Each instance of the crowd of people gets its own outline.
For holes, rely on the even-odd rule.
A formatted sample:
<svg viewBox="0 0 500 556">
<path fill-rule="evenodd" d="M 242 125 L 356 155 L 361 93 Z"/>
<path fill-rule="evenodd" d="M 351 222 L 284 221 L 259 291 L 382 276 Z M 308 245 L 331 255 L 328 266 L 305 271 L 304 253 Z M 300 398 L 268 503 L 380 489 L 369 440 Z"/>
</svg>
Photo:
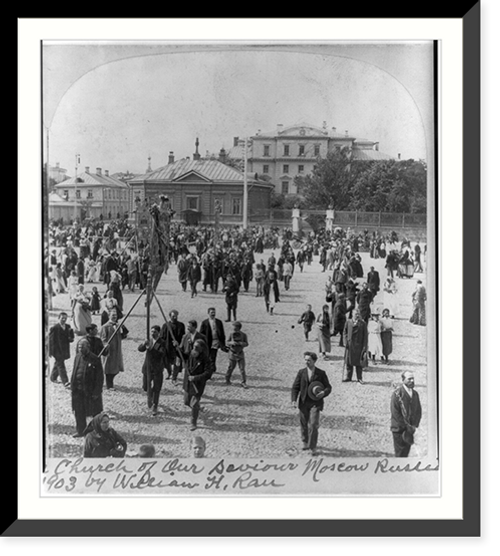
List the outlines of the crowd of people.
<svg viewBox="0 0 500 556">
<path fill-rule="evenodd" d="M 179 311 L 172 308 L 164 325 L 154 325 L 137 350 L 144 354 L 142 389 L 146 394 L 147 406 L 156 416 L 164 378 L 176 386 L 181 373 L 183 400 L 190 413 L 190 431 L 196 431 L 205 387 L 217 371 L 218 353 L 227 352 L 225 384 L 230 385 L 237 366 L 243 388 L 248 388 L 245 354 L 249 339 L 238 313 L 238 296 L 243 290 L 263 299 L 262 308 L 271 316 L 275 315 L 276 306 L 293 286 L 293 277 L 317 258 L 327 277 L 324 303 L 317 315 L 309 304 L 298 320 L 307 342 L 315 330 L 319 354 L 309 351 L 304 355 L 306 366 L 297 376 L 292 389 L 292 402 L 299 407 L 303 446 L 315 453 L 323 398 L 329 394 L 328 379 L 315 367 L 318 355 L 326 360 L 332 349 L 332 338 L 339 337 L 339 346 L 344 349 L 344 382 L 352 382 L 355 371 L 358 384 L 364 384 L 363 371 L 378 360 L 388 362 L 393 349 L 394 320 L 398 316 L 396 303 L 397 281 L 414 273 L 423 272 L 425 252 L 417 242 L 413 245 L 405 238 L 400 245 L 396 234 L 356 233 L 338 228 L 296 237 L 291 231 L 254 227 L 249 229 L 202 227 L 173 223 L 170 230 L 169 267 L 177 272 L 180 292 L 190 293 L 192 299 L 205 292 L 224 296 L 228 331 L 212 306 L 200 324 L 192 319 L 185 323 L 179 319 Z M 76 425 L 75 437 L 85 437 L 84 457 L 122 457 L 127 451 L 127 442 L 109 426 L 109 417 L 103 410 L 102 388 L 115 389 L 115 379 L 124 369 L 122 341 L 129 335 L 124 320 L 123 292 L 145 291 L 150 257 L 148 245 L 138 240 L 131 225 L 124 220 L 110 223 L 97 222 L 67 227 L 57 224 L 49 225 L 49 245 L 46 256 L 49 295 L 68 294 L 70 311 L 59 313 L 58 322 L 49 330 L 49 355 L 55 360 L 49 378 L 54 382 L 61 381 L 71 392 Z M 412 299 L 414 311 L 410 318 L 411 323 L 425 326 L 426 291 L 419 279 Z M 363 267 L 360 251 L 368 252 L 371 259 L 384 258 L 387 277 L 383 280 L 372 265 L 367 272 Z M 77 335 L 76 353 L 70 380 L 65 365 Z M 320 382 L 320 394 L 310 394 L 308 383 Z M 381 314 L 374 310 L 375 297 L 383 308 Z M 100 315 L 100 330 L 91 317 Z M 107 289 L 101 297 L 98 287 L 101 283 Z M 266 261 L 263 249 L 273 249 Z"/>
</svg>

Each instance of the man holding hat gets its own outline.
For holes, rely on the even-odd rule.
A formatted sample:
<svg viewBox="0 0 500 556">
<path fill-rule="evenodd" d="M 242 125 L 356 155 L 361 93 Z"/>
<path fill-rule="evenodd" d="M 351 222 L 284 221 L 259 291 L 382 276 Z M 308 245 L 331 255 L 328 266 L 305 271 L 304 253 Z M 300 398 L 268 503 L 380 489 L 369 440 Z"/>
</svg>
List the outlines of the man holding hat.
<svg viewBox="0 0 500 556">
<path fill-rule="evenodd" d="M 318 437 L 320 414 L 324 407 L 324 403 L 323 399 L 331 393 L 331 387 L 326 372 L 316 367 L 317 354 L 309 351 L 304 353 L 304 358 L 306 365 L 304 369 L 299 370 L 292 387 L 291 394 L 292 407 L 299 409 L 301 434 L 303 445 L 303 450 L 310 450 L 312 455 L 316 455 L 316 449 Z"/>
</svg>

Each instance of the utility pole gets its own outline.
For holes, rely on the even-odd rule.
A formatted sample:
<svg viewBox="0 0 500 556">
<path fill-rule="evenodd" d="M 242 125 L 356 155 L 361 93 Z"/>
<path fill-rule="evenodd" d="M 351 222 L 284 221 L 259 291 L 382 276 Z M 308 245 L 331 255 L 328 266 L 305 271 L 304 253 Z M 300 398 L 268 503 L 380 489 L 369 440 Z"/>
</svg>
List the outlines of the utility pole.
<svg viewBox="0 0 500 556">
<path fill-rule="evenodd" d="M 78 165 L 80 161 L 80 155 L 76 153 L 75 158 L 75 194 L 74 215 L 74 219 L 76 222 L 77 216 L 77 179 Z"/>
<path fill-rule="evenodd" d="M 246 137 L 244 140 L 244 181 L 243 204 L 243 228 L 247 230 L 248 224 L 248 190 L 247 167 L 248 162 L 247 145 L 248 141 Z"/>
</svg>

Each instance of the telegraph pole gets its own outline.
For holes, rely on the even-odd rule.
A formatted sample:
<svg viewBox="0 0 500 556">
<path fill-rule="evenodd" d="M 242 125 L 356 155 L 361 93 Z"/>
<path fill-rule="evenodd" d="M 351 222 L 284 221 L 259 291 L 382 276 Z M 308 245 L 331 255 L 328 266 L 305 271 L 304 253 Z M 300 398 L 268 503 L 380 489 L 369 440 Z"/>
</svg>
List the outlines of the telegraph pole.
<svg viewBox="0 0 500 556">
<path fill-rule="evenodd" d="M 243 228 L 247 230 L 248 224 L 248 190 L 247 167 L 248 162 L 247 147 L 247 137 L 244 140 L 244 181 L 243 204 Z"/>
</svg>

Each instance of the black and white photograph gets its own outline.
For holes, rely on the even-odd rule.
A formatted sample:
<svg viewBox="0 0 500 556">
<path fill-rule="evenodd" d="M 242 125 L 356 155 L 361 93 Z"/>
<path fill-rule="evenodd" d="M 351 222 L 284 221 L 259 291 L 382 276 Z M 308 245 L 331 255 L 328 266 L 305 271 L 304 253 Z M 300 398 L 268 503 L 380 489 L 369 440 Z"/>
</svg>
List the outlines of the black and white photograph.
<svg viewBox="0 0 500 556">
<path fill-rule="evenodd" d="M 381 41 L 253 42 L 71 41 L 43 40 L 41 45 L 42 87 L 43 340 L 41 496 L 267 496 L 272 495 L 439 496 L 438 343 L 437 303 L 437 96 L 438 41 Z"/>
</svg>

